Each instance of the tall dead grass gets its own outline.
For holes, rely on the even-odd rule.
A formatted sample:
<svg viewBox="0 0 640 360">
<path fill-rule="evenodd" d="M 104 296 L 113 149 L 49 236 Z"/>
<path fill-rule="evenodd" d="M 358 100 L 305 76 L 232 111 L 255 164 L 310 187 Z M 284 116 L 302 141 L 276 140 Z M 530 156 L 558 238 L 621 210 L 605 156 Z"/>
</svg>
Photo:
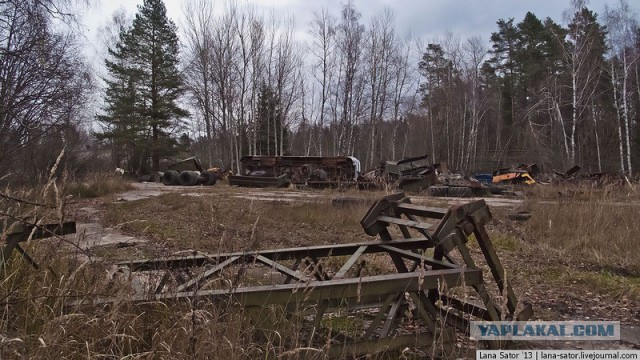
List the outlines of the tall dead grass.
<svg viewBox="0 0 640 360">
<path fill-rule="evenodd" d="M 135 305 L 127 301 L 132 292 L 130 279 L 114 275 L 113 269 L 98 259 L 85 256 L 68 238 L 53 238 L 22 244 L 40 266 L 36 270 L 15 253 L 0 271 L 0 358 L 75 359 L 100 358 L 157 359 L 254 359 L 258 358 L 311 359 L 325 359 L 325 353 L 316 347 L 318 342 L 328 344 L 332 337 L 331 333 L 315 334 L 315 342 L 311 341 L 303 314 L 299 316 L 287 316 L 283 307 L 266 307 L 242 310 L 232 304 L 221 304 L 199 299 L 184 302 L 164 303 L 152 301 Z M 65 217 L 67 194 L 88 195 L 82 192 L 95 186 L 82 184 L 82 190 L 52 178 L 43 188 L 26 193 L 7 193 L 3 199 L 6 215 L 18 219 L 29 217 L 45 222 L 62 221 Z M 316 208 L 307 204 L 298 206 L 284 206 L 276 214 L 313 226 L 321 226 L 312 219 L 330 211 L 327 206 Z M 339 228 L 355 216 L 353 209 L 342 209 L 329 218 L 331 223 Z M 118 300 L 110 305 L 88 305 L 77 308 L 70 304 L 84 299 L 90 304 L 96 297 L 108 297 Z M 262 225 L 263 220 L 255 221 L 255 209 L 248 209 L 243 219 L 253 219 L 254 227 Z M 208 203 L 195 206 L 196 215 L 211 208 Z M 181 199 L 193 204 L 193 199 L 182 197 L 171 197 L 173 206 Z M 229 219 L 229 227 L 238 217 L 239 213 L 233 213 Z M 212 214 L 205 213 L 202 221 L 211 220 Z M 28 195 L 29 201 L 19 201 L 13 199 L 23 199 Z M 335 228 L 326 228 L 325 232 L 332 232 Z M 104 186 L 112 191 L 116 187 Z M 247 231 L 254 232 L 250 226 Z"/>
<path fill-rule="evenodd" d="M 120 176 L 108 173 L 94 173 L 84 177 L 84 178 L 67 181 L 64 189 L 65 193 L 73 196 L 77 198 L 95 198 L 129 190 L 133 188 L 130 181 Z"/>
<path fill-rule="evenodd" d="M 558 250 L 567 258 L 586 265 L 594 265 L 615 273 L 640 275 L 640 252 L 636 251 L 638 244 L 638 235 L 640 231 L 640 199 L 636 189 L 626 186 L 614 188 L 581 186 L 564 187 L 544 188 L 544 196 L 528 199 L 528 206 L 534 215 L 525 225 L 528 239 L 533 243 L 543 244 Z"/>
</svg>

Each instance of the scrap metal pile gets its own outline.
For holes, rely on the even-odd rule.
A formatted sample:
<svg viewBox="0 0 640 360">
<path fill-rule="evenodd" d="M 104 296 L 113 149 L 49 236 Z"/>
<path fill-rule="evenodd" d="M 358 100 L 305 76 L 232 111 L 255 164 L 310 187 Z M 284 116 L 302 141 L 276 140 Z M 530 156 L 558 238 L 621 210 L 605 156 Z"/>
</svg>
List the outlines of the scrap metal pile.
<svg viewBox="0 0 640 360">
<path fill-rule="evenodd" d="M 527 320 L 531 315 L 531 308 L 519 304 L 484 226 L 491 218 L 491 213 L 483 200 L 443 209 L 415 205 L 402 193 L 383 197 L 372 205 L 361 221 L 365 233 L 379 239 L 353 243 L 231 253 L 203 254 L 162 259 L 144 259 L 120 263 L 118 267 L 132 279 L 143 279 L 144 286 L 128 300 L 135 303 L 154 301 L 167 302 L 203 300 L 244 309 L 258 323 L 265 320 L 264 311 L 278 305 L 290 316 L 298 318 L 307 324 L 309 343 L 322 348 L 331 356 L 349 356 L 394 348 L 435 346 L 444 350 L 455 341 L 455 329 L 465 332 L 469 330 L 468 321 L 476 319 L 496 320 L 507 319 Z M 337 333 L 326 330 L 332 320 L 340 316 L 350 319 L 362 319 L 362 327 L 356 330 Z M 113 297 L 79 301 L 76 306 L 118 302 Z M 380 266 L 368 267 L 372 260 L 388 259 L 387 270 L 381 270 Z M 477 242 L 481 255 L 473 256 L 469 246 L 470 241 Z M 484 267 L 490 268 L 490 274 L 483 274 Z M 333 334 L 327 339 L 318 334 Z"/>
<path fill-rule="evenodd" d="M 356 182 L 360 174 L 360 163 L 358 159 L 348 156 L 325 157 L 315 156 L 254 156 L 245 156 L 240 159 L 242 169 L 240 174 L 228 177 L 231 185 L 251 187 L 283 187 L 291 184 L 299 186 L 307 186 L 316 188 L 329 187 L 334 187 L 342 185 L 351 185 Z"/>
<path fill-rule="evenodd" d="M 246 156 L 241 159 L 242 170 L 240 174 L 229 176 L 230 185 L 249 187 L 284 187 L 289 186 L 318 188 L 331 187 L 352 187 L 360 189 L 397 189 L 416 193 L 425 192 L 432 196 L 469 197 L 506 193 L 504 185 L 526 183 L 535 183 L 526 169 L 501 169 L 494 176 L 487 174 L 479 179 L 466 177 L 448 172 L 447 163 L 432 163 L 427 155 L 392 161 L 386 161 L 374 168 L 364 172 L 360 171 L 360 161 L 350 156 L 327 157 L 311 156 Z"/>
</svg>

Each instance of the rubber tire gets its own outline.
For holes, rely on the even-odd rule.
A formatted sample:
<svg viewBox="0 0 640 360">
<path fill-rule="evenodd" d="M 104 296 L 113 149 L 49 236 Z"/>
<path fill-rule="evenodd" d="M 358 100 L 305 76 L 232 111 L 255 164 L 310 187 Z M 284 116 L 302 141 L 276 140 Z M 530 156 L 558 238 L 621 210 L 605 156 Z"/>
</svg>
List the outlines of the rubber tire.
<svg viewBox="0 0 640 360">
<path fill-rule="evenodd" d="M 165 172 L 164 172 L 161 179 L 163 184 L 167 186 L 178 185 L 180 184 L 179 172 L 173 170 L 169 170 Z"/>
<path fill-rule="evenodd" d="M 448 195 L 448 191 L 449 187 L 445 186 L 432 186 L 427 189 L 427 193 L 429 196 L 438 197 L 445 197 Z"/>
<path fill-rule="evenodd" d="M 318 169 L 320 168 L 313 170 L 310 176 L 310 179 L 316 181 L 326 181 L 328 180 L 328 176 L 327 172 L 322 169 Z"/>
<path fill-rule="evenodd" d="M 468 187 L 461 187 L 453 186 L 448 188 L 448 196 L 451 197 L 470 197 L 474 194 L 473 193 L 472 189 Z"/>
<path fill-rule="evenodd" d="M 198 184 L 198 181 L 200 177 L 200 173 L 196 171 L 184 171 L 179 174 L 180 185 L 185 186 L 193 186 Z"/>
<path fill-rule="evenodd" d="M 202 185 L 211 186 L 216 184 L 217 180 L 217 176 L 215 173 L 208 171 L 204 171 L 206 172 L 201 173 L 200 177 L 202 178 Z"/>
</svg>

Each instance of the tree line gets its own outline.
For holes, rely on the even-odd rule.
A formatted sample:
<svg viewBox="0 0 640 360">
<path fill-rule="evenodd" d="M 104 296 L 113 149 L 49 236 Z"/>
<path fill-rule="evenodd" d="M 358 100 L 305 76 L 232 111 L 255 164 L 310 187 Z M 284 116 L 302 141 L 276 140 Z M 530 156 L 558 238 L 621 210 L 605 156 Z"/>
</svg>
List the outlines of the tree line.
<svg viewBox="0 0 640 360">
<path fill-rule="evenodd" d="M 488 43 L 480 35 L 462 39 L 451 33 L 431 41 L 399 34 L 393 12 L 384 8 L 366 22 L 351 1 L 335 11 L 317 8 L 309 24 L 296 24 L 292 17 L 258 13 L 255 8 L 227 1 L 221 12 L 208 0 L 186 0 L 179 26 L 168 18 L 163 0 L 145 0 L 131 21 L 122 16 L 114 18 L 103 79 L 93 79 L 75 34 L 73 0 L 0 1 L 0 169 L 37 178 L 65 147 L 70 168 L 78 172 L 117 165 L 137 174 L 160 169 L 164 159 L 197 154 L 207 164 L 238 170 L 242 155 L 355 155 L 368 169 L 385 160 L 427 154 L 435 161 L 446 161 L 451 169 L 468 173 L 491 170 L 512 164 L 536 162 L 546 170 L 561 169 L 577 164 L 591 172 L 611 171 L 633 176 L 640 158 L 640 27 L 627 1 L 621 0 L 597 13 L 583 0 L 572 0 L 561 22 L 527 13 L 520 19 L 499 19 Z"/>
<path fill-rule="evenodd" d="M 347 2 L 337 15 L 324 8 L 313 13 L 313 21 L 304 29 L 309 42 L 304 47 L 293 41 L 295 29 L 290 21 L 267 18 L 249 8 L 228 5 L 224 13 L 216 16 L 209 2 L 196 0 L 187 8 L 183 42 L 188 87 L 194 111 L 196 139 L 192 148 L 210 161 L 232 167 L 243 154 L 356 155 L 368 169 L 385 160 L 428 153 L 434 161 L 446 161 L 452 169 L 465 172 L 489 170 L 515 163 L 534 162 L 549 170 L 561 170 L 577 164 L 592 172 L 613 171 L 631 175 L 638 160 L 640 90 L 640 32 L 636 18 L 625 0 L 604 9 L 602 16 L 590 9 L 584 0 L 573 0 L 565 13 L 565 26 L 549 18 L 541 19 L 529 11 L 522 19 L 499 19 L 488 46 L 478 35 L 463 40 L 452 34 L 431 42 L 399 35 L 392 12 L 384 9 L 365 24 L 353 3 Z M 265 96 L 271 98 L 272 110 L 262 106 Z M 275 146 L 261 146 L 266 140 Z"/>
</svg>

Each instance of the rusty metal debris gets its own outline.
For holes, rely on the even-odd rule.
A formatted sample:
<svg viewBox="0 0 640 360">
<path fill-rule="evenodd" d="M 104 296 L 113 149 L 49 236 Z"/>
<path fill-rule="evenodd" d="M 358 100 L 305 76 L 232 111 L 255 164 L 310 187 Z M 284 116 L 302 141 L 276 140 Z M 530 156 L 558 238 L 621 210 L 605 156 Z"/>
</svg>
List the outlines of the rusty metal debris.
<svg viewBox="0 0 640 360">
<path fill-rule="evenodd" d="M 608 172 L 599 172 L 584 174 L 580 174 L 581 166 L 576 165 L 565 172 L 554 171 L 553 176 L 548 179 L 548 182 L 556 184 L 562 183 L 567 184 L 576 184 L 581 183 L 588 184 L 592 186 L 623 186 L 631 183 L 631 180 L 627 179 L 624 174 Z"/>
<path fill-rule="evenodd" d="M 25 250 L 19 244 L 31 240 L 40 239 L 64 235 L 71 234 L 76 232 L 76 222 L 53 223 L 39 224 L 35 221 L 27 219 L 20 221 L 13 219 L 2 219 L 0 226 L 0 232 L 5 243 L 2 248 L 2 252 L 0 260 L 0 267 L 4 266 L 10 258 L 14 250 L 18 251 L 27 262 L 36 269 L 40 268 L 37 264 Z"/>
<path fill-rule="evenodd" d="M 327 157 L 313 156 L 243 156 L 240 161 L 242 166 L 241 174 L 229 176 L 229 181 L 231 185 L 251 187 L 283 187 L 291 184 L 316 188 L 334 187 L 355 184 L 360 175 L 360 161 L 354 157 L 346 156 Z"/>
<path fill-rule="evenodd" d="M 433 164 L 428 160 L 428 155 L 416 157 L 407 158 L 397 161 L 388 161 L 384 164 L 383 171 L 383 175 L 389 182 L 393 183 L 400 189 L 408 191 L 419 192 L 428 188 L 438 182 L 438 174 L 447 166 L 439 163 Z"/>
<path fill-rule="evenodd" d="M 342 334 L 339 341 L 332 342 L 328 352 L 356 354 L 400 347 L 430 345 L 435 338 L 449 345 L 455 340 L 454 328 L 467 333 L 469 321 L 475 319 L 497 320 L 506 319 L 527 320 L 531 315 L 531 307 L 519 305 L 485 227 L 491 216 L 488 206 L 481 200 L 446 209 L 414 205 L 403 193 L 383 197 L 373 204 L 361 221 L 365 233 L 380 239 L 358 243 L 217 254 L 202 254 L 164 259 L 136 260 L 120 263 L 119 267 L 131 278 L 146 278 L 147 289 L 129 298 L 133 302 L 146 302 L 150 300 L 172 302 L 197 298 L 241 307 L 248 311 L 276 305 L 308 322 L 309 334 L 318 334 L 329 318 L 343 315 L 363 318 L 364 327 L 360 331 Z M 393 267 L 385 271 L 367 266 L 374 257 L 390 259 Z M 115 302 L 113 298 L 100 298 L 77 302 L 73 305 L 104 304 Z M 473 257 L 468 247 L 469 240 L 477 243 L 483 256 Z M 310 339 L 310 343 L 321 346 L 328 343 L 324 340 Z M 483 276 L 484 266 L 490 268 L 491 276 Z M 497 300 L 500 294 L 505 300 Z"/>
<path fill-rule="evenodd" d="M 428 154 L 423 156 L 411 157 L 398 160 L 381 162 L 379 166 L 364 172 L 359 179 L 359 188 L 368 189 L 392 188 L 414 192 L 420 192 L 437 183 L 439 174 L 446 171 L 446 163 L 431 163 L 428 158 Z"/>
</svg>

